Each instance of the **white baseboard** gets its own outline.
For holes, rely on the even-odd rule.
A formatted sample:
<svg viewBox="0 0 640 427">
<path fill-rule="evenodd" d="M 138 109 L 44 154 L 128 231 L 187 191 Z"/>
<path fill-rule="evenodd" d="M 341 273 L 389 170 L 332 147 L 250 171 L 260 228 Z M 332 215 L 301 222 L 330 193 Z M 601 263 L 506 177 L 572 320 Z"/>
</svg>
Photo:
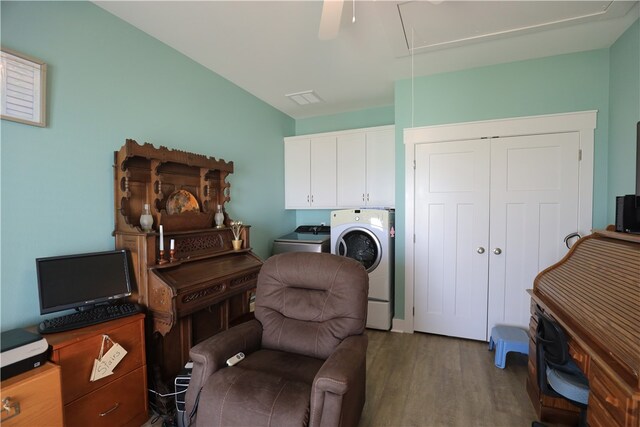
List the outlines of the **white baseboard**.
<svg viewBox="0 0 640 427">
<path fill-rule="evenodd" d="M 391 330 L 392 332 L 401 333 L 413 333 L 412 327 L 411 329 L 405 319 L 392 318 L 392 326 Z"/>
</svg>

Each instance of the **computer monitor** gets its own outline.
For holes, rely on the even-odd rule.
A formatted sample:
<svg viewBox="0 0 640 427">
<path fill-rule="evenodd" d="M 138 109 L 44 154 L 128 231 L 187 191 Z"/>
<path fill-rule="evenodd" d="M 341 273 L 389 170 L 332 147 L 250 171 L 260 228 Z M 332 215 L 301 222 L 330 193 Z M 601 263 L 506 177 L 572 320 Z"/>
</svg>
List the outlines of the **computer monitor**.
<svg viewBox="0 0 640 427">
<path fill-rule="evenodd" d="M 131 285 L 128 254 L 125 250 L 68 255 L 36 259 L 40 308 L 40 313 L 44 314 L 71 309 L 80 310 L 90 308 L 97 304 L 110 302 L 121 299 L 131 295 Z"/>
</svg>

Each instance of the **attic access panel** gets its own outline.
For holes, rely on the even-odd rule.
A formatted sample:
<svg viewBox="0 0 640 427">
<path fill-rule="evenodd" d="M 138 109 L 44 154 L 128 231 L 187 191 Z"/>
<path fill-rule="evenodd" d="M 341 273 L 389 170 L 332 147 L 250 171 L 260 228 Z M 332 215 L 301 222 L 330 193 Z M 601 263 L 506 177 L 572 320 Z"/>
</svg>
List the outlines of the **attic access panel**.
<svg viewBox="0 0 640 427">
<path fill-rule="evenodd" d="M 404 34 L 408 51 L 413 44 L 417 52 L 428 51 L 446 47 L 451 47 L 500 38 L 505 38 L 527 33 L 543 31 L 600 19 L 608 19 L 624 15 L 634 6 L 634 1 L 464 1 L 445 0 L 441 1 L 415 1 L 399 4 L 398 9 L 402 21 Z"/>
</svg>

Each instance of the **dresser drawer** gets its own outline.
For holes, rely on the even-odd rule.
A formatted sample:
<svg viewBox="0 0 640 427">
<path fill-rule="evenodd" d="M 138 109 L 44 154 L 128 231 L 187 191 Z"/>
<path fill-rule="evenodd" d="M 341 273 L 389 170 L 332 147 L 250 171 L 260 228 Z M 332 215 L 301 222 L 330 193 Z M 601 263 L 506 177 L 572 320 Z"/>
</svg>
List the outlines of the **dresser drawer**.
<svg viewBox="0 0 640 427">
<path fill-rule="evenodd" d="M 145 367 L 141 367 L 118 379 L 65 406 L 65 423 L 67 427 L 83 427 L 87 426 L 96 427 L 108 427 L 132 425 L 137 427 L 144 424 L 147 419 L 145 380 L 146 371 Z"/>
<path fill-rule="evenodd" d="M 8 399 L 11 411 L 3 411 L 0 423 L 4 427 L 24 426 L 28 427 L 35 426 L 63 426 L 63 420 L 60 375 L 60 370 L 59 366 L 48 363 L 42 366 L 6 380 L 2 382 L 1 399 Z M 16 407 L 19 407 L 19 413 L 16 414 Z"/>
<path fill-rule="evenodd" d="M 607 417 L 616 421 L 616 425 L 624 426 L 627 416 L 628 405 L 630 402 L 630 396 L 627 392 L 608 377 L 596 363 L 591 363 L 591 374 L 589 377 L 590 395 L 589 400 L 589 410 L 596 412 L 593 417 L 600 418 Z M 604 412 L 607 414 L 600 414 Z"/>
<path fill-rule="evenodd" d="M 110 382 L 115 380 L 145 364 L 144 347 L 144 338 L 141 321 L 133 321 L 112 329 L 105 330 L 103 333 L 107 334 L 113 341 L 121 345 L 128 352 L 114 370 L 113 374 L 93 382 L 89 381 L 95 360 L 98 357 L 102 342 L 102 333 L 88 334 L 77 341 L 73 341 L 71 345 L 66 345 L 59 348 L 55 348 L 52 357 L 53 361 L 61 366 L 62 372 L 63 396 L 63 403 L 67 404 L 90 392 L 99 388 Z"/>
</svg>

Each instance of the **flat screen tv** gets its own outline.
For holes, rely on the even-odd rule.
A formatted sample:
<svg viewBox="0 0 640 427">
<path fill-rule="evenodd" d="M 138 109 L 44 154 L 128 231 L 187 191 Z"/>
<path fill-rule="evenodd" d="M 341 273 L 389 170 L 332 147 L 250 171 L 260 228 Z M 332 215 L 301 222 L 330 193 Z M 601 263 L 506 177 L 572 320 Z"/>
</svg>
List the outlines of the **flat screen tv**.
<svg viewBox="0 0 640 427">
<path fill-rule="evenodd" d="M 40 313 L 44 314 L 71 309 L 81 310 L 90 308 L 97 304 L 117 301 L 131 295 L 131 285 L 128 255 L 126 250 L 110 251 L 41 258 L 36 259 L 36 264 L 40 305 Z"/>
</svg>

